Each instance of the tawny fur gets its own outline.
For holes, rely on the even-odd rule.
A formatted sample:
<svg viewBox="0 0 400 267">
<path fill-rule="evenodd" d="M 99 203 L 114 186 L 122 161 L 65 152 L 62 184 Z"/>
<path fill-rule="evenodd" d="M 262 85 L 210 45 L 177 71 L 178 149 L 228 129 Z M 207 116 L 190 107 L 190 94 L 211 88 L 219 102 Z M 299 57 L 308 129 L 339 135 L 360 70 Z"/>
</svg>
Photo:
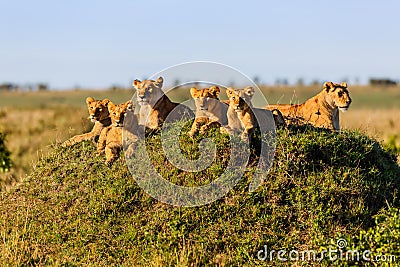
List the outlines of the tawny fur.
<svg viewBox="0 0 400 267">
<path fill-rule="evenodd" d="M 110 165 L 115 159 L 117 159 L 123 147 L 123 133 L 131 143 L 137 142 L 137 136 L 123 127 L 125 115 L 128 110 L 133 111 L 133 104 L 131 100 L 124 103 L 116 105 L 112 104 L 112 103 L 108 105 L 108 108 L 112 122 L 113 124 L 103 129 L 101 132 L 97 146 L 97 151 L 101 153 L 105 152 L 106 159 L 105 162 L 106 165 Z M 137 126 L 137 120 L 130 122 L 136 124 L 135 126 L 130 125 L 129 128 L 133 128 L 133 129 Z M 128 148 L 131 149 L 131 147 Z"/>
<path fill-rule="evenodd" d="M 198 90 L 197 88 L 191 88 L 190 91 L 191 95 L 195 102 L 196 108 L 195 119 L 192 125 L 191 129 L 188 133 L 189 136 L 193 136 L 199 131 L 202 135 L 208 130 L 213 127 L 219 127 L 228 123 L 227 114 L 228 105 L 223 103 L 219 101 L 220 88 L 216 86 L 211 87 Z"/>
<path fill-rule="evenodd" d="M 187 107 L 171 101 L 164 93 L 161 88 L 163 84 L 163 78 L 159 77 L 156 81 L 152 80 L 135 80 L 132 84 L 137 91 L 136 92 L 137 101 L 140 106 L 139 115 L 139 124 L 146 126 L 146 128 L 153 130 L 160 128 L 164 122 L 171 111 L 178 107 L 176 119 L 180 119 L 182 114 L 189 114 L 193 116 L 193 112 Z"/>
<path fill-rule="evenodd" d="M 228 126 L 221 128 L 221 132 L 231 134 L 229 135 L 240 134 L 243 140 L 249 140 L 255 128 L 261 123 L 268 125 L 280 126 L 285 125 L 283 117 L 279 111 L 275 110 L 272 112 L 268 110 L 256 108 L 252 108 L 251 100 L 255 92 L 252 87 L 247 87 L 240 90 L 235 90 L 232 88 L 227 88 L 226 92 L 229 99 L 229 107 L 227 112 Z"/>
<path fill-rule="evenodd" d="M 108 107 L 109 104 L 112 103 L 109 99 L 99 100 L 95 100 L 91 97 L 86 97 L 86 103 L 88 108 L 89 114 L 89 118 L 94 124 L 92 130 L 88 133 L 77 135 L 73 137 L 62 143 L 63 147 L 71 146 L 79 142 L 92 139 L 95 143 L 96 138 L 100 135 L 102 129 L 110 125 L 111 125 L 111 120 L 109 116 Z"/>
<path fill-rule="evenodd" d="M 265 108 L 270 110 L 277 109 L 281 111 L 288 123 L 308 123 L 317 127 L 322 127 L 334 130 L 340 130 L 339 115 L 339 110 L 343 112 L 347 111 L 352 101 L 349 95 L 349 92 L 347 88 L 347 83 L 344 82 L 340 84 L 329 82 L 325 82 L 323 86 L 324 88 L 320 93 L 301 104 L 279 104 L 266 106 Z"/>
</svg>

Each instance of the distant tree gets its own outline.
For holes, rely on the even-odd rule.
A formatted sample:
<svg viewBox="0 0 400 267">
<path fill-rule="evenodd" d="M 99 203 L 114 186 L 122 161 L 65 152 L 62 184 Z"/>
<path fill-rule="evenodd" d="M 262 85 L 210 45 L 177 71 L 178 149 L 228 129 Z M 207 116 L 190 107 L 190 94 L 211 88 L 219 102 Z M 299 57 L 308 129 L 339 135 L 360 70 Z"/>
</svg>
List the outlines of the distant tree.
<svg viewBox="0 0 400 267">
<path fill-rule="evenodd" d="M 14 87 L 14 85 L 10 83 L 4 83 L 0 85 L 0 91 L 12 91 Z"/>
<path fill-rule="evenodd" d="M 174 82 L 174 87 L 178 87 L 180 84 L 180 80 L 179 79 L 175 79 Z"/>
<path fill-rule="evenodd" d="M 257 75 L 253 77 L 253 82 L 258 85 L 260 84 L 260 80 L 259 75 L 258 77 Z"/>
<path fill-rule="evenodd" d="M 386 78 L 381 79 L 379 78 L 370 78 L 369 83 L 372 86 L 390 86 L 397 85 L 397 82 L 393 80 Z"/>
<path fill-rule="evenodd" d="M 305 85 L 304 80 L 303 78 L 298 78 L 298 79 L 296 83 L 297 86 L 304 86 Z"/>
<path fill-rule="evenodd" d="M 38 86 L 38 91 L 47 91 L 48 89 L 48 85 L 43 83 L 40 83 L 36 86 Z"/>
</svg>

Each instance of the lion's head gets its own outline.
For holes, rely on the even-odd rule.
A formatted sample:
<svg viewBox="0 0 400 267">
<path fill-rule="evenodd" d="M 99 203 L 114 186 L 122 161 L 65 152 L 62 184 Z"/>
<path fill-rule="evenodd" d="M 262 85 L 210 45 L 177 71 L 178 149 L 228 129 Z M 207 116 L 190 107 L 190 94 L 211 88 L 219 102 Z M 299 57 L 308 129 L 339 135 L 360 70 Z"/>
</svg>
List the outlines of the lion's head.
<svg viewBox="0 0 400 267">
<path fill-rule="evenodd" d="M 255 92 L 253 87 L 247 87 L 243 89 L 238 90 L 234 90 L 234 89 L 230 87 L 225 90 L 229 99 L 229 106 L 238 112 L 245 109 L 249 108 L 250 105 L 251 107 L 251 100 Z"/>
<path fill-rule="evenodd" d="M 328 97 L 326 99 L 329 103 L 331 105 L 338 108 L 340 111 L 344 112 L 348 110 L 350 105 L 352 101 L 349 95 L 349 92 L 347 88 L 347 83 L 345 82 L 338 84 L 331 82 L 325 82 L 324 85 L 324 89 L 326 92 Z"/>
<path fill-rule="evenodd" d="M 149 105 L 154 106 L 163 94 L 162 90 L 161 90 L 163 83 L 163 78 L 159 77 L 156 81 L 152 80 L 145 80 L 141 81 L 137 79 L 133 81 L 133 85 L 137 91 L 136 93 L 138 104 L 142 106 L 145 105 Z"/>
<path fill-rule="evenodd" d="M 116 105 L 112 103 L 109 103 L 108 108 L 108 109 L 112 123 L 112 125 L 116 126 L 117 127 L 122 127 L 125 116 L 126 111 L 129 109 L 129 110 L 133 110 L 133 102 L 130 100 L 125 103 L 123 103 Z"/>
<path fill-rule="evenodd" d="M 87 97 L 86 99 L 86 103 L 88 108 L 89 114 L 89 118 L 92 122 L 101 121 L 108 118 L 109 116 L 108 108 L 107 108 L 110 103 L 113 103 L 108 99 L 100 100 L 96 100 L 91 97 Z"/>
<path fill-rule="evenodd" d="M 211 87 L 198 90 L 198 89 L 194 87 L 190 89 L 190 91 L 191 95 L 195 102 L 196 108 L 198 111 L 203 110 L 209 111 L 213 109 L 217 104 L 219 102 L 219 98 L 220 88 L 217 86 L 213 86 Z"/>
</svg>

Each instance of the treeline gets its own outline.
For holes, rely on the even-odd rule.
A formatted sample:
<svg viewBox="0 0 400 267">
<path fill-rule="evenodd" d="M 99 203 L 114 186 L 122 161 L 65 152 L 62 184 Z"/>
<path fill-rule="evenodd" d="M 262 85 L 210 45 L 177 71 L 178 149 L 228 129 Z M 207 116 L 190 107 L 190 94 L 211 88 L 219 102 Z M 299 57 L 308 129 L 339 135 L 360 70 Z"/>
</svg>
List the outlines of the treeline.
<svg viewBox="0 0 400 267">
<path fill-rule="evenodd" d="M 0 93 L 5 91 L 9 92 L 16 91 L 48 91 L 50 88 L 47 83 L 39 83 L 33 84 L 21 85 L 14 83 L 2 83 L 0 86 Z M 315 86 L 323 84 L 324 81 L 315 79 L 308 83 L 305 82 L 304 79 L 300 78 L 293 83 L 290 83 L 288 79 L 284 78 L 277 78 L 273 84 L 273 85 L 278 86 L 287 86 L 291 85 L 298 86 Z M 368 82 L 369 86 L 395 86 L 399 84 L 399 82 L 395 80 L 387 78 L 370 78 Z M 112 90 L 116 90 L 127 89 L 126 87 L 114 84 L 107 89 Z M 254 76 L 253 80 L 256 84 L 260 85 L 264 84 L 261 81 L 259 76 Z M 175 85 L 179 85 L 179 80 L 175 80 Z M 339 82 L 350 82 L 346 79 L 344 79 Z M 355 84 L 359 84 L 358 78 L 354 82 Z M 76 87 L 73 89 L 77 90 L 81 89 L 80 87 Z M 231 82 L 230 86 L 234 86 L 234 82 Z"/>
<path fill-rule="evenodd" d="M 45 91 L 49 90 L 49 88 L 48 84 L 44 83 L 40 83 L 25 85 L 21 85 L 13 83 L 3 83 L 1 84 L 0 85 L 0 91 L 10 91 L 8 92 L 17 91 Z"/>
</svg>

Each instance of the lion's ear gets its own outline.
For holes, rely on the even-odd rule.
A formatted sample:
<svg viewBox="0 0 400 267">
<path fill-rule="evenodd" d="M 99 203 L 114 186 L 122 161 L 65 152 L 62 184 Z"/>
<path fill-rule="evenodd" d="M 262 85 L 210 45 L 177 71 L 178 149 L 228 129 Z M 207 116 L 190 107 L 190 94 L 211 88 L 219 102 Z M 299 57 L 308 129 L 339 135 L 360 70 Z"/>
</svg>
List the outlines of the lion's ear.
<svg viewBox="0 0 400 267">
<path fill-rule="evenodd" d="M 246 95 L 250 97 L 254 97 L 253 96 L 255 93 L 255 91 L 253 87 L 249 86 L 247 86 L 244 90 Z"/>
<path fill-rule="evenodd" d="M 107 107 L 109 111 L 111 111 L 116 107 L 114 103 L 110 101 L 109 100 Z"/>
<path fill-rule="evenodd" d="M 218 97 L 220 93 L 220 88 L 217 86 L 214 86 L 210 87 L 210 90 L 211 94 L 216 95 L 214 96 Z"/>
<path fill-rule="evenodd" d="M 324 88 L 327 92 L 331 89 L 334 88 L 334 84 L 331 82 L 325 82 L 323 86 Z"/>
<path fill-rule="evenodd" d="M 163 84 L 163 78 L 161 76 L 154 82 L 154 86 L 155 85 L 159 88 L 161 88 Z"/>
<path fill-rule="evenodd" d="M 87 97 L 86 100 L 87 105 L 89 105 L 93 102 L 96 101 L 91 97 Z"/>
<path fill-rule="evenodd" d="M 232 87 L 228 87 L 227 89 L 226 87 L 226 93 L 228 96 L 228 97 L 232 94 L 234 93 L 234 89 Z"/>
<path fill-rule="evenodd" d="M 110 106 L 110 102 L 112 104 L 111 100 L 107 99 L 103 99 L 105 100 L 102 100 L 102 104 L 107 107 L 109 104 Z"/>
<path fill-rule="evenodd" d="M 137 79 L 135 79 L 132 84 L 132 87 L 133 85 L 136 89 L 137 88 L 141 85 L 141 81 Z"/>
<path fill-rule="evenodd" d="M 133 110 L 135 106 L 133 101 L 132 100 L 128 100 L 125 104 L 126 109 L 130 111 L 134 111 Z"/>
<path fill-rule="evenodd" d="M 196 89 L 198 88 L 193 87 L 190 89 L 190 93 L 192 97 L 194 97 L 198 90 Z"/>
<path fill-rule="evenodd" d="M 343 87 L 347 88 L 347 82 L 342 82 L 340 85 Z"/>
</svg>

